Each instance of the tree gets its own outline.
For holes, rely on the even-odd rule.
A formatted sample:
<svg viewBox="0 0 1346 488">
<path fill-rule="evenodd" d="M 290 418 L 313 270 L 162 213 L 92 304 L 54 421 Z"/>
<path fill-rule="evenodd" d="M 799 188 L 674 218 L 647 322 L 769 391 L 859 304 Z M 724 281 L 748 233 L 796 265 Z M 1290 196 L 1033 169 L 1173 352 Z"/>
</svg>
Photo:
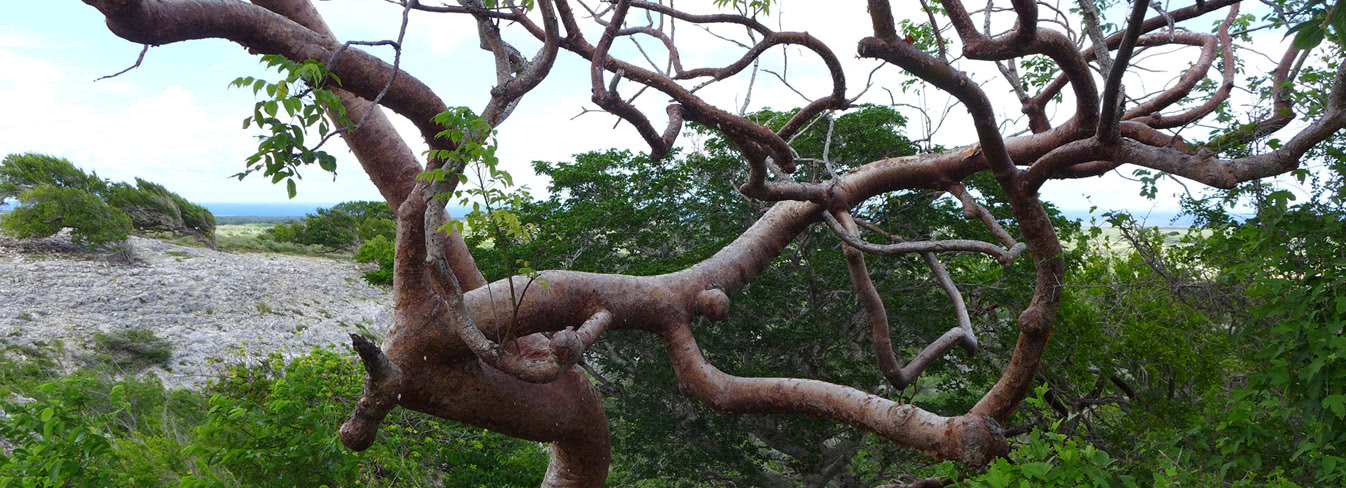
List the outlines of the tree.
<svg viewBox="0 0 1346 488">
<path fill-rule="evenodd" d="M 131 221 L 125 213 L 109 206 L 97 196 L 76 188 L 62 187 L 50 184 L 41 184 L 19 195 L 20 206 L 3 220 L 4 230 L 18 238 L 39 238 L 52 236 L 65 228 L 72 228 L 71 238 L 74 243 L 91 248 L 110 242 L 120 242 L 125 240 L 131 227 Z"/>
<path fill-rule="evenodd" d="M 176 235 L 189 235 L 213 249 L 216 247 L 214 232 L 216 224 L 213 214 L 203 207 L 191 202 L 159 185 L 136 177 L 134 186 L 124 183 L 111 183 L 104 197 L 108 204 L 126 213 L 132 221 L 132 227 L 143 232 L 170 232 Z"/>
<path fill-rule="evenodd" d="M 320 208 L 313 214 L 308 214 L 301 220 L 284 224 L 276 224 L 271 230 L 271 237 L 278 241 L 322 246 L 328 249 L 337 250 L 355 247 L 366 241 L 382 236 L 386 239 L 395 238 L 396 226 L 391 209 L 384 202 L 360 201 L 342 202 L 330 208 Z"/>
<path fill-rule="evenodd" d="M 5 228 L 20 238 L 45 237 L 55 234 L 63 228 L 72 228 L 72 239 L 77 243 L 91 247 L 124 240 L 132 229 L 144 232 L 170 232 L 176 235 L 190 235 L 214 250 L 215 217 L 205 208 L 190 202 L 160 185 L 138 178 L 135 186 L 119 182 L 110 182 L 81 170 L 65 159 L 41 154 L 10 154 L 0 164 L 0 202 L 17 195 L 21 205 L 5 223 Z"/>
<path fill-rule="evenodd" d="M 752 17 L 771 2 L 732 2 L 739 12 L 701 15 L 646 1 L 620 0 L 592 14 L 603 30 L 594 43 L 568 0 L 537 0 L 524 6 L 467 0 L 459 7 L 403 2 L 401 8 L 475 17 L 484 46 L 494 54 L 499 80 L 479 118 L 451 108 L 415 75 L 336 40 L 308 1 L 299 0 L 210 1 L 84 0 L 104 13 L 110 31 L 132 42 L 156 45 L 209 37 L 225 37 L 253 51 L 293 59 L 287 84 L 302 78 L 339 98 L 341 111 L 332 115 L 339 132 L 398 216 L 394 325 L 381 348 L 356 336 L 352 340 L 368 371 L 365 391 L 340 434 L 346 446 L 359 450 L 373 444 L 379 423 L 391 409 L 400 406 L 553 445 L 546 486 L 598 486 L 607 476 L 610 431 L 597 392 L 575 363 L 609 329 L 643 331 L 659 338 L 682 391 L 724 414 L 806 414 L 858 427 L 905 447 L 979 467 L 1008 452 L 1002 425 L 1033 387 L 1038 363 L 1051 334 L 1065 277 L 1061 243 L 1036 192 L 1047 181 L 1093 176 L 1127 164 L 1221 188 L 1291 172 L 1306 153 L 1346 125 L 1346 64 L 1340 63 L 1341 25 L 1321 1 L 1308 9 L 1278 11 L 1263 23 L 1274 29 L 1310 21 L 1310 34 L 1285 53 L 1270 79 L 1273 106 L 1265 115 L 1202 144 L 1190 145 L 1171 131 L 1209 117 L 1229 116 L 1228 98 L 1239 77 L 1231 27 L 1246 36 L 1236 0 L 1210 0 L 1147 17 L 1149 1 L 1136 0 L 1122 29 L 1104 37 L 1105 24 L 1087 4 L 1083 23 L 1091 44 L 1042 20 L 1036 2 L 1013 1 L 1014 27 L 1006 33 L 982 32 L 962 2 L 947 0 L 927 11 L 932 24 L 951 24 L 957 39 L 944 39 L 942 30 L 897 21 L 887 0 L 867 2 L 873 34 L 855 46 L 860 57 L 897 66 L 929 87 L 954 95 L 972 117 L 975 138 L 969 146 L 867 162 L 848 172 L 827 171 L 815 181 L 802 166 L 831 163 L 797 156 L 790 141 L 823 113 L 850 109 L 855 100 L 835 50 L 805 32 L 777 32 Z M 720 131 L 747 167 L 740 194 L 774 205 L 710 257 L 677 271 L 649 276 L 551 271 L 486 282 L 443 209 L 467 167 L 491 166 L 490 134 L 550 71 L 562 49 L 589 63 L 593 103 L 635 127 L 658 161 L 672 152 L 686 120 Z M 944 415 L 843 385 L 810 379 L 735 376 L 708 363 L 690 327 L 698 317 L 722 322 L 737 294 L 818 222 L 843 241 L 848 272 L 869 326 L 881 374 L 900 389 L 956 345 L 977 349 L 977 335 L 955 286 L 948 285 L 957 323 L 903 366 L 891 349 L 890 316 L 869 274 L 864 254 L 977 252 L 1009 264 L 1028 251 L 1036 277 L 1018 291 L 1027 303 L 1017 314 L 1018 338 L 998 381 L 961 414 Z M 768 47 L 797 45 L 826 64 L 833 88 L 779 125 L 766 125 L 709 103 L 681 81 L 720 81 L 748 68 Z M 959 201 L 962 214 L 984 224 L 993 241 L 954 238 L 870 243 L 879 233 L 853 217 L 852 210 L 891 192 L 914 189 L 947 192 Z M 675 24 L 731 24 L 748 29 L 752 45 L 738 61 L 720 68 L 684 69 L 676 55 L 655 71 L 615 57 L 610 51 L 616 37 L 649 36 L 677 54 L 675 38 L 660 29 Z M 1136 49 L 1167 45 L 1200 46 L 1203 54 L 1180 80 L 1154 94 L 1122 92 Z M 1007 137 L 983 87 L 949 63 L 950 47 L 961 48 L 963 63 L 994 62 L 1019 97 L 1029 125 L 1021 135 Z M 249 165 L 280 182 L 308 163 L 331 164 L 298 138 L 275 131 Z M 1317 49 L 1328 52 L 1312 62 L 1329 70 L 1331 90 L 1311 111 L 1293 104 L 1299 65 Z M 315 122 L 304 91 L 272 87 L 254 119 L 275 129 L 281 106 L 292 116 Z M 1017 225 L 1009 233 L 962 183 L 988 173 L 1001 188 Z M 616 89 L 621 81 L 642 85 L 673 99 L 663 131 Z M 429 163 L 421 165 L 373 103 L 409 118 L 431 150 Z M 1277 133 L 1299 115 L 1311 119 L 1264 151 L 1220 152 Z M 1170 26 L 1216 11 L 1227 12 L 1213 33 L 1170 30 Z M 543 42 L 538 57 L 526 58 L 501 35 L 509 27 Z M 1075 110 L 1067 121 L 1048 117 L 1059 100 L 1069 100 Z M 341 80 L 339 87 L 319 82 L 315 65 L 314 59 Z M 665 19 L 663 24 L 627 26 L 627 15 Z M 941 283 L 949 282 L 938 261 L 925 258 Z M 1220 83 L 1201 83 L 1213 67 L 1219 70 Z M 1105 75 L 1101 86 L 1091 73 L 1095 63 Z M 403 49 L 400 38 L 380 43 Z M 1071 97 L 1057 97 L 1068 84 Z"/>
<path fill-rule="evenodd" d="M 534 163 L 537 171 L 550 177 L 549 198 L 510 209 L 535 229 L 531 240 L 502 243 L 475 231 L 465 236 L 487 278 L 507 276 L 514 256 L 528 256 L 535 267 L 649 276 L 676 271 L 714 255 L 738 230 L 758 219 L 768 207 L 740 197 L 732 182 L 744 176 L 731 142 L 700 126 L 689 128 L 708 137 L 697 152 L 674 154 L 660 161 L 617 150 L 581 154 L 568 163 Z M 916 455 L 866 440 L 864 432 L 809 417 L 722 417 L 680 394 L 666 356 L 657 353 L 660 345 L 645 335 L 606 335 L 586 359 L 589 375 L 597 380 L 609 418 L 621 420 L 614 434 L 614 455 L 623 475 L 638 479 L 715 480 L 739 486 L 872 486 L 919 462 L 903 462 Z M 800 376 L 842 384 L 884 396 L 899 393 L 873 372 L 869 331 L 864 312 L 845 291 L 850 285 L 844 261 L 829 230 L 816 227 L 800 234 L 795 243 L 739 293 L 728 318 L 712 327 L 698 326 L 698 341 L 725 370 L 751 371 L 754 376 Z M 914 155 L 917 146 L 900 133 L 907 121 L 892 108 L 868 105 L 835 118 L 825 117 L 797 137 L 794 146 L 802 157 L 820 159 L 831 131 L 830 160 L 842 172 L 883 157 Z M 919 337 L 943 335 L 953 321 L 952 306 L 921 257 L 881 258 L 871 270 L 886 307 L 903 312 L 893 342 L 898 351 L 920 351 Z M 950 210 L 958 204 L 926 189 L 889 193 L 854 210 L 855 214 L 913 237 L 945 233 L 974 236 L 981 226 Z M 920 390 L 924 407 L 950 411 L 969 408 L 977 399 L 957 386 L 994 381 L 991 352 L 934 364 Z M 1005 277 L 1032 273 L 1021 265 L 1006 274 L 998 262 L 973 255 L 938 258 L 960 280 L 972 319 L 981 324 L 996 319 L 989 302 L 1009 305 L 1015 299 L 992 291 Z M 986 195 L 986 207 L 1007 225 L 1008 205 L 991 180 L 977 177 L 968 186 Z M 990 351 L 1012 349 L 1014 336 L 981 336 Z M 784 123 L 795 111 L 750 113 L 750 119 Z M 802 316 L 811 326 L 792 327 Z M 940 384 L 953 390 L 936 396 Z M 800 170 L 826 172 L 820 165 Z"/>
</svg>

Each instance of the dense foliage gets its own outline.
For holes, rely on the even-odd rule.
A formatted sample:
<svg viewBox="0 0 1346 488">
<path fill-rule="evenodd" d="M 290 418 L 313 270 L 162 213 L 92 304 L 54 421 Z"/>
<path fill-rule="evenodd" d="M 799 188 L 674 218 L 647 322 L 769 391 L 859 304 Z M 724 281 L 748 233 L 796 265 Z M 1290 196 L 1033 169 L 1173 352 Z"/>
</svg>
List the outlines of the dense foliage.
<svg viewBox="0 0 1346 488">
<path fill-rule="evenodd" d="M 340 447 L 334 431 L 360 390 L 359 367 L 347 354 L 320 349 L 286 360 L 279 355 L 237 363 L 204 391 L 165 390 L 154 376 L 115 379 L 104 369 L 82 370 L 62 379 L 55 376 L 55 363 L 39 351 L 26 350 L 29 362 L 0 361 L 0 437 L 18 445 L 11 451 L 0 452 L 0 486 L 141 487 L 450 486 L 455 487 L 536 487 L 547 462 L 540 445 L 434 419 L 408 411 L 394 413 L 378 447 L 358 454 Z"/>
<path fill-rule="evenodd" d="M 345 250 L 356 249 L 364 242 L 379 236 L 391 239 L 395 237 L 396 226 L 393 212 L 386 203 L 371 201 L 352 201 L 338 204 L 329 208 L 321 208 L 299 220 L 284 224 L 276 224 L 269 232 L 275 241 L 321 246 L 331 250 Z"/>
<path fill-rule="evenodd" d="M 124 240 L 129 232 L 168 232 L 178 235 L 189 235 L 214 248 L 215 218 L 205 207 L 191 203 L 160 185 L 138 178 L 135 185 L 101 179 L 94 173 L 85 173 L 66 159 L 34 153 L 8 155 L 0 163 L 0 203 L 15 196 L 21 204 L 3 221 L 3 230 L 20 238 L 39 238 L 53 235 L 64 228 L 72 228 L 72 241 L 90 247 Z"/>
<path fill-rule="evenodd" d="M 921 459 L 856 431 L 805 418 L 722 417 L 681 393 L 657 341 L 642 335 L 608 334 L 587 358 L 614 423 L 614 483 L 643 483 L 649 486 L 756 485 L 865 485 L 902 475 L 943 476 L 967 486 L 1318 486 L 1342 482 L 1342 421 L 1346 417 L 1338 350 L 1346 307 L 1341 240 L 1343 225 L 1341 160 L 1329 146 L 1318 157 L 1327 164 L 1311 173 L 1317 183 L 1312 197 L 1296 206 L 1287 192 L 1266 187 L 1247 197 L 1264 202 L 1252 218 L 1237 218 L 1240 198 L 1220 192 L 1188 204 L 1205 226 L 1161 233 L 1120 214 L 1104 215 L 1108 228 L 1056 222 L 1068 247 L 1068 287 L 1039 379 L 1039 396 L 1027 402 L 1008 427 L 1015 433 L 1015 454 L 976 474 Z M 798 376 L 847 384 L 939 412 L 965 409 L 995 379 L 1015 340 L 1010 314 L 1027 295 L 1003 284 L 1026 281 L 1031 271 L 1023 260 L 1008 268 L 976 255 L 947 257 L 982 334 L 983 350 L 975 356 L 949 355 L 907 391 L 893 391 L 873 368 L 868 331 L 850 294 L 835 239 L 819 228 L 805 235 L 735 299 L 730 320 L 699 328 L 699 343 L 723 370 L 747 376 Z M 537 163 L 536 169 L 551 178 L 550 198 L 512 208 L 537 235 L 534 239 L 503 242 L 488 234 L 467 234 L 483 268 L 493 279 L 511 272 L 502 264 L 525 255 L 540 267 L 645 274 L 675 271 L 710 256 L 765 209 L 735 194 L 730 182 L 743 179 L 722 139 L 702 131 L 702 148 L 658 163 L 623 151 L 586 153 L 567 163 Z M 874 259 L 870 269 L 900 332 L 893 337 L 901 356 L 911 357 L 925 337 L 947 329 L 947 303 L 917 258 Z M 855 213 L 901 236 L 976 235 L 983 227 L 957 219 L 956 203 L 912 191 L 864 206 Z M 830 155 L 837 171 L 887 156 L 866 148 L 902 148 L 900 115 L 873 107 L 837 118 Z M 973 186 L 996 216 L 1008 218 L 1007 207 L 991 183 Z M 801 156 L 820 155 L 821 148 L 808 146 L 815 129 L 800 137 Z M 757 115 L 768 124 L 780 114 L 768 112 Z M 824 168 L 808 167 L 817 177 L 827 178 Z M 784 284 L 809 282 L 805 291 Z"/>
<path fill-rule="evenodd" d="M 379 264 L 379 269 L 365 274 L 364 278 L 372 284 L 389 285 L 392 281 L 394 249 L 393 242 L 396 237 L 395 215 L 386 203 L 373 201 L 352 201 L 338 204 L 329 208 L 321 208 L 299 220 L 276 224 L 267 231 L 271 240 L 278 243 L 291 243 L 317 247 L 330 251 L 344 251 L 355 250 L 354 257 L 357 262 Z"/>
</svg>

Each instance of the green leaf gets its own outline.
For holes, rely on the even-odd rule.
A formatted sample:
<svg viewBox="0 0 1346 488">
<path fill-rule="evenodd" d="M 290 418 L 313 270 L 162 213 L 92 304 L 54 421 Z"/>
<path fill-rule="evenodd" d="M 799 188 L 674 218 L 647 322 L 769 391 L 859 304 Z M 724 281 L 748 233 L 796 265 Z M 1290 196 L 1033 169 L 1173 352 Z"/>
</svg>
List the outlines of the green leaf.
<svg viewBox="0 0 1346 488">
<path fill-rule="evenodd" d="M 294 199 L 297 193 L 296 185 L 293 179 L 287 179 L 287 191 L 290 199 Z"/>
<path fill-rule="evenodd" d="M 1331 411 L 1340 419 L 1346 419 L 1346 395 L 1342 394 L 1336 394 L 1334 395 L 1330 395 L 1322 400 L 1322 406 Z"/>
<path fill-rule="evenodd" d="M 1321 25 L 1316 23 L 1312 20 L 1305 23 L 1312 23 L 1296 34 L 1295 38 L 1292 44 L 1295 48 L 1304 50 L 1311 49 L 1319 45 L 1325 39 L 1326 31 Z"/>
<path fill-rule="evenodd" d="M 289 115 L 292 116 L 302 108 L 302 103 L 300 99 L 296 97 L 289 97 L 284 99 L 284 105 Z"/>
<path fill-rule="evenodd" d="M 1338 42 L 1346 43 L 1346 1 L 1338 0 L 1333 12 L 1333 16 L 1329 22 L 1333 27 L 1338 38 Z"/>
</svg>

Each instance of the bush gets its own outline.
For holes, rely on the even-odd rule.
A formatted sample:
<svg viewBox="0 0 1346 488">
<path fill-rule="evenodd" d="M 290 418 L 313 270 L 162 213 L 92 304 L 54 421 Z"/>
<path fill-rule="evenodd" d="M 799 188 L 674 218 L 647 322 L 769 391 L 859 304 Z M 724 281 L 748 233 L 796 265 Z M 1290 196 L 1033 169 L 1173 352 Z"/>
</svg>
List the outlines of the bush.
<svg viewBox="0 0 1346 488">
<path fill-rule="evenodd" d="M 395 240 L 396 234 L 396 223 L 392 220 L 387 218 L 378 217 L 368 219 L 358 225 L 358 236 L 361 241 L 367 241 L 379 237 L 383 237 L 389 240 Z"/>
<path fill-rule="evenodd" d="M 105 200 L 112 206 L 121 210 L 130 216 L 134 228 L 142 232 L 171 232 L 175 235 L 190 235 L 213 248 L 215 244 L 214 234 L 216 225 L 214 216 L 206 209 L 190 202 L 160 185 L 141 179 L 137 177 L 135 186 L 124 183 L 112 183 L 105 194 Z"/>
<path fill-rule="evenodd" d="M 153 331 L 146 329 L 120 329 L 109 333 L 97 333 L 94 337 L 95 346 L 103 353 L 102 359 L 110 363 L 124 368 L 137 369 L 156 364 L 166 365 L 172 354 L 172 347 L 169 342 L 155 335 Z"/>
<path fill-rule="evenodd" d="M 15 443 L 18 447 L 8 456 L 0 457 L 0 486 L 102 487 L 107 486 L 131 486 L 128 474 L 117 467 L 120 460 L 112 440 L 96 426 L 114 414 L 106 414 L 93 419 L 88 418 L 58 398 L 24 404 L 7 403 L 2 406 L 8 415 L 0 420 L 0 437 Z M 50 391 L 57 386 L 51 383 L 42 386 L 43 391 Z M 120 391 L 114 388 L 113 395 L 118 398 Z"/>
<path fill-rule="evenodd" d="M 337 427 L 345 420 L 360 393 L 364 373 L 360 365 L 348 357 L 329 350 L 316 349 L 309 354 L 286 362 L 277 354 L 259 366 L 233 368 L 210 388 L 210 408 L 205 422 L 197 429 L 197 441 L 188 453 L 206 463 L 224 467 L 244 486 L 365 486 L 397 480 L 399 484 L 415 485 L 437 477 L 442 486 L 537 486 L 545 469 L 546 455 L 537 444 L 442 421 L 402 409 L 396 410 L 386 419 L 377 442 L 370 450 L 358 453 L 343 448 L 336 436 Z M 450 467 L 449 472 L 437 472 L 440 464 Z"/>
<path fill-rule="evenodd" d="M 277 242 L 290 243 L 296 243 L 299 234 L 303 232 L 304 227 L 302 223 L 296 222 L 292 222 L 287 224 L 276 224 L 269 230 L 273 240 Z"/>
<path fill-rule="evenodd" d="M 131 220 L 124 212 L 109 206 L 97 196 L 77 188 L 60 187 L 50 184 L 43 184 L 20 193 L 19 198 L 22 205 L 14 209 L 3 221 L 3 230 L 19 238 L 42 238 L 54 235 L 67 227 L 72 228 L 72 242 L 92 249 L 106 243 L 124 241 L 131 229 Z"/>
<path fill-rule="evenodd" d="M 395 243 L 386 237 L 379 235 L 361 245 L 355 257 L 356 261 L 360 263 L 378 263 L 380 267 L 378 270 L 364 274 L 364 279 L 373 285 L 391 285 L 393 277 L 393 264 L 395 252 Z"/>
<path fill-rule="evenodd" d="M 345 354 L 329 350 L 316 350 L 288 361 L 275 353 L 259 364 L 234 366 L 205 391 L 166 391 L 155 377 L 115 379 L 101 371 L 86 370 L 36 387 L 32 375 L 7 375 L 26 368 L 0 355 L 0 407 L 10 415 L 0 417 L 0 437 L 22 445 L 9 456 L 0 453 L 0 486 L 143 487 L 445 486 L 539 486 L 548 456 L 538 443 L 514 439 L 402 409 L 393 411 L 384 422 L 378 441 L 367 452 L 351 452 L 339 444 L 336 433 L 360 393 L 364 373 L 360 365 Z M 12 390 L 34 398 L 22 405 L 9 398 Z"/>
<path fill-rule="evenodd" d="M 67 227 L 73 228 L 72 241 L 90 248 L 106 243 L 124 240 L 131 229 L 143 232 L 171 232 L 175 235 L 191 235 L 214 249 L 215 219 L 209 211 L 156 184 L 136 177 L 136 187 L 125 183 L 111 183 L 97 177 L 96 173 L 87 174 L 65 159 L 39 154 L 10 154 L 0 164 L 0 203 L 16 195 L 21 204 L 4 222 L 4 230 L 21 238 L 48 237 Z"/>
<path fill-rule="evenodd" d="M 358 245 L 358 222 L 355 217 L 349 214 L 331 209 L 318 209 L 317 214 L 308 216 L 304 222 L 304 231 L 296 237 L 299 243 L 310 245 L 318 245 L 331 249 L 348 249 Z"/>
<path fill-rule="evenodd" d="M 21 154 L 10 154 L 0 161 L 0 203 L 1 203 L 39 185 L 48 184 L 64 188 L 73 188 L 97 195 L 103 193 L 107 188 L 107 182 L 97 177 L 96 173 L 87 174 L 65 159 L 36 153 L 25 153 Z"/>
<path fill-rule="evenodd" d="M 277 224 L 271 231 L 272 237 L 278 242 L 292 242 L 310 245 L 319 245 L 333 250 L 354 248 L 365 241 L 381 235 L 391 239 L 395 238 L 396 226 L 392 212 L 385 203 L 370 201 L 353 201 L 339 204 L 332 207 L 318 210 L 299 221 L 286 224 Z"/>
</svg>

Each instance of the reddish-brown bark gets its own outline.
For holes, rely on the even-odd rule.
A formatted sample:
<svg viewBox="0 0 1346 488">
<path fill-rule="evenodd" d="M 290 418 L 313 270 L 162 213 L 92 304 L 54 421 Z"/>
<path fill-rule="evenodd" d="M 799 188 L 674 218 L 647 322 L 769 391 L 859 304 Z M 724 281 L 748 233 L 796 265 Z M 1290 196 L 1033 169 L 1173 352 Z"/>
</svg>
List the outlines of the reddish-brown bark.
<svg viewBox="0 0 1346 488">
<path fill-rule="evenodd" d="M 942 0 L 967 59 L 996 61 L 1041 54 L 1055 61 L 1063 74 L 1036 96 L 1020 95 L 1032 133 L 1006 139 L 984 90 L 944 58 L 931 56 L 898 37 L 888 0 L 868 0 L 873 35 L 857 45 L 858 55 L 891 63 L 956 97 L 972 116 L 978 143 L 950 151 L 874 161 L 821 183 L 789 178 L 796 162 L 788 141 L 823 111 L 848 109 L 845 74 L 831 48 L 805 32 L 775 32 L 753 18 L 732 14 L 696 15 L 646 1 L 622 0 L 596 20 L 605 27 L 596 46 L 586 40 L 568 0 L 539 0 L 536 15 L 516 9 L 487 10 L 470 1 L 458 6 L 403 5 L 420 10 L 476 16 L 484 47 L 496 57 L 498 83 L 482 116 L 493 126 L 505 122 L 515 105 L 548 74 L 562 49 L 589 63 L 593 101 L 636 127 L 656 158 L 672 149 L 685 118 L 719 130 L 740 149 L 750 172 L 743 194 L 775 203 L 760 219 L 712 257 L 679 272 L 647 277 L 556 271 L 542 272 L 546 287 L 529 287 L 529 276 L 486 283 L 459 235 L 434 232 L 448 221 L 442 201 L 430 197 L 452 191 L 457 178 L 429 184 L 415 180 L 424 167 L 369 99 L 410 119 L 432 149 L 453 149 L 431 118 L 446 106 L 420 79 L 335 38 L 308 0 L 83 0 L 105 14 L 109 30 L 133 43 L 162 44 L 204 38 L 227 38 L 254 52 L 325 61 L 344 82 L 337 92 L 349 114 L 370 113 L 359 130 L 341 134 L 398 217 L 393 325 L 381 347 L 353 337 L 368 374 L 363 395 L 339 436 L 352 450 L 369 447 L 385 414 L 399 406 L 553 445 L 546 486 L 601 486 L 606 478 L 610 443 L 600 398 L 584 374 L 572 364 L 608 329 L 647 331 L 661 337 L 683 391 L 723 413 L 794 413 L 821 416 L 864 429 L 908 447 L 972 465 L 983 465 L 1009 449 L 1000 426 L 1028 393 L 1047 344 L 1064 280 L 1061 246 L 1036 193 L 1050 179 L 1095 175 L 1125 163 L 1160 170 L 1221 188 L 1290 171 L 1309 149 L 1346 126 L 1346 63 L 1337 72 L 1325 112 L 1274 151 L 1227 161 L 1208 149 L 1194 150 L 1166 129 L 1204 118 L 1229 96 L 1235 74 L 1229 27 L 1237 13 L 1237 0 L 1212 0 L 1168 13 L 1177 22 L 1234 5 L 1216 34 L 1147 34 L 1167 24 L 1163 18 L 1144 18 L 1144 2 L 1138 2 L 1130 28 L 1100 43 L 1119 52 L 1100 94 L 1088 65 L 1097 51 L 1078 49 L 1066 36 L 1038 25 L 1036 2 L 1012 0 L 1016 26 L 1004 36 L 979 31 L 960 1 Z M 959 343 L 974 351 L 977 341 L 959 291 L 934 253 L 951 250 L 985 252 L 1007 263 L 1028 250 L 1037 272 L 1030 305 L 1018 315 L 1019 339 L 1002 377 L 969 412 L 949 418 L 848 387 L 813 380 L 733 377 L 705 362 L 689 326 L 696 317 L 725 320 L 734 296 L 805 230 L 824 220 L 840 238 L 859 300 L 868 312 L 879 371 L 898 387 L 911 383 L 923 368 Z M 832 88 L 776 131 L 717 107 L 677 82 L 696 78 L 723 79 L 743 70 L 771 47 L 797 45 L 821 59 L 831 75 Z M 960 323 L 902 367 L 891 348 L 886 310 L 867 273 L 863 253 L 921 253 L 954 305 Z M 983 221 L 1000 243 L 959 240 L 873 244 L 861 240 L 850 210 L 879 194 L 916 187 L 951 192 L 963 203 L 965 216 Z M 653 27 L 625 27 L 623 19 L 631 9 L 654 12 L 682 22 L 738 24 L 758 36 L 741 58 L 724 67 L 683 70 L 674 38 Z M 1132 46 L 1200 45 L 1199 61 L 1171 87 L 1124 111 L 1120 83 Z M 959 183 L 982 171 L 990 171 L 1007 194 L 1021 235 L 1016 241 Z M 1277 67 L 1273 115 L 1229 141 L 1253 140 L 1285 127 L 1294 116 L 1286 87 L 1302 54 L 1292 48 Z M 649 35 L 671 50 L 667 72 L 647 70 L 608 54 L 615 37 Z M 672 98 L 666 130 L 656 131 L 648 117 L 616 93 L 619 80 L 642 85 Z M 1225 68 L 1219 88 L 1208 102 L 1175 115 L 1160 114 L 1188 95 L 1212 67 L 1218 46 Z M 504 41 L 493 18 L 512 21 L 544 44 L 531 62 Z M 1051 129 L 1043 108 L 1068 83 L 1072 84 L 1076 109 L 1073 118 Z"/>
</svg>

